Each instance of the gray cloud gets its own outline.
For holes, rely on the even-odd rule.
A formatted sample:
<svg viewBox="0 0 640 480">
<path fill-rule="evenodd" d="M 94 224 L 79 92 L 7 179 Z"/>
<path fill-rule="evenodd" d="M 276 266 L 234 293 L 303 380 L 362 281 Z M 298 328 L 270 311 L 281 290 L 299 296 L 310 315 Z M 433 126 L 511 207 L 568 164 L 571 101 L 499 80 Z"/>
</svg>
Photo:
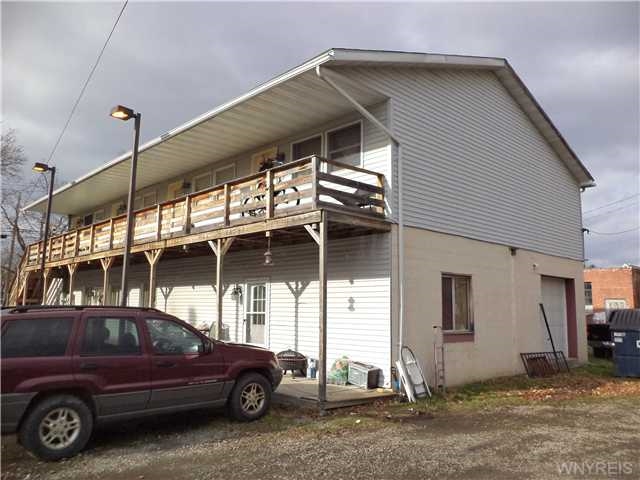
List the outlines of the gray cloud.
<svg viewBox="0 0 640 480">
<path fill-rule="evenodd" d="M 54 160 L 63 176 L 70 180 L 129 149 L 130 131 L 106 116 L 111 106 L 117 103 L 131 104 L 144 113 L 143 140 L 156 136 L 328 48 L 343 47 L 438 52 L 507 57 L 594 176 L 599 186 L 583 194 L 585 211 L 640 191 L 639 7 L 638 3 L 597 3 L 385 4 L 311 3 L 130 3 Z M 117 3 L 2 3 L 3 118 L 6 125 L 18 129 L 18 136 L 31 160 L 45 159 L 121 5 Z M 586 256 L 597 265 L 640 263 L 640 231 L 614 236 L 591 234 L 586 239 Z M 585 225 L 595 232 L 618 232 L 639 226 L 640 210 L 631 203 L 624 209 L 585 217 Z"/>
</svg>

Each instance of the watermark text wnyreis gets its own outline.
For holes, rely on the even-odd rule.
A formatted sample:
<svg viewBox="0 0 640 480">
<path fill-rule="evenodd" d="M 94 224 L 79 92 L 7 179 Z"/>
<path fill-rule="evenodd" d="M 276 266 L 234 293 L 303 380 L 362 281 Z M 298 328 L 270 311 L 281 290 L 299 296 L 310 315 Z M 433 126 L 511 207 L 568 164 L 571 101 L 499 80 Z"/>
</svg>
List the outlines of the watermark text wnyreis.
<svg viewBox="0 0 640 480">
<path fill-rule="evenodd" d="M 586 461 L 580 462 L 568 461 L 557 464 L 558 474 L 588 476 L 602 476 L 606 477 L 619 476 L 629 476 L 634 474 L 634 472 L 640 473 L 640 467 L 633 462 L 627 461 Z"/>
</svg>

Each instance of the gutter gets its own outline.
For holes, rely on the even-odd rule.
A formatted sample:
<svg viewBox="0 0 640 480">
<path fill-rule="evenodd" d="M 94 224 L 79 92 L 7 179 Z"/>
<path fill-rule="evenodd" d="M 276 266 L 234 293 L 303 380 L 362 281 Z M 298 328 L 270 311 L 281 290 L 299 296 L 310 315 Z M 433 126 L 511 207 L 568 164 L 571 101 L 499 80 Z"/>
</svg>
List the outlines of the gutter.
<svg viewBox="0 0 640 480">
<path fill-rule="evenodd" d="M 400 354 L 404 341 L 405 299 L 405 283 L 404 262 L 405 258 L 404 237 L 403 198 L 403 191 L 402 187 L 403 183 L 403 151 L 401 143 L 392 131 L 391 131 L 374 116 L 362 105 L 337 84 L 334 80 L 323 74 L 323 70 L 319 64 L 315 68 L 317 76 L 324 81 L 349 102 L 352 104 L 357 111 L 379 129 L 386 134 L 393 144 L 397 147 L 398 155 L 398 260 L 399 294 L 399 324 L 398 347 L 397 355 L 400 360 Z"/>
</svg>

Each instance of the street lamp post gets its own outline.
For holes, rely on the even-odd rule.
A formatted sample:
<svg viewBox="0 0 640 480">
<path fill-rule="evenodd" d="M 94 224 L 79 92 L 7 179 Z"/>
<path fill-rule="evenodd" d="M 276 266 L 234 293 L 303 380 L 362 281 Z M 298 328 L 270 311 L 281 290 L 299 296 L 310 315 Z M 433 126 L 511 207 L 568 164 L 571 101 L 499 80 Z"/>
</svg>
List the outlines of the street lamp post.
<svg viewBox="0 0 640 480">
<path fill-rule="evenodd" d="M 126 232 L 123 258 L 121 288 L 120 302 L 120 306 L 126 306 L 128 294 L 128 266 L 133 234 L 133 219 L 134 197 L 136 185 L 136 177 L 139 139 L 141 118 L 142 114 L 122 105 L 118 105 L 112 109 L 110 115 L 115 118 L 125 121 L 134 118 L 134 138 L 131 163 L 131 168 L 127 207 L 127 213 Z"/>
<path fill-rule="evenodd" d="M 45 303 L 46 290 L 45 267 L 50 221 L 55 175 L 56 170 L 54 166 L 50 166 L 44 163 L 36 162 L 32 168 L 34 172 L 41 173 L 50 172 L 50 176 L 48 188 L 48 192 L 45 222 L 43 237 L 42 257 L 41 259 L 40 268 L 42 276 L 42 291 L 41 304 Z"/>
</svg>

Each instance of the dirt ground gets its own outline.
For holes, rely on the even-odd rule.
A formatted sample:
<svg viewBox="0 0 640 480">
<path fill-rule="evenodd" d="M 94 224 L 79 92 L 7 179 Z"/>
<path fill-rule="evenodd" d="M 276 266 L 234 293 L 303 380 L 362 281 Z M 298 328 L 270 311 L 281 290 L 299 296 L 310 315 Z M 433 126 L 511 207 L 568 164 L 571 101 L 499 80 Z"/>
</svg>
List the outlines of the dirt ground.
<svg viewBox="0 0 640 480">
<path fill-rule="evenodd" d="M 395 402 L 336 412 L 322 418 L 313 413 L 276 408 L 263 420 L 249 424 L 239 424 L 227 420 L 223 412 L 194 412 L 104 428 L 96 432 L 86 451 L 75 458 L 55 463 L 40 462 L 29 455 L 10 437 L 4 437 L 2 447 L 2 479 L 116 479 L 120 480 L 237 479 L 386 479 L 467 478 L 471 479 L 640 478 L 640 382 L 612 380 L 588 374 L 583 383 L 572 376 L 571 395 L 564 381 L 536 382 L 521 379 L 502 385 L 494 383 L 464 388 L 430 402 L 412 406 Z"/>
</svg>

